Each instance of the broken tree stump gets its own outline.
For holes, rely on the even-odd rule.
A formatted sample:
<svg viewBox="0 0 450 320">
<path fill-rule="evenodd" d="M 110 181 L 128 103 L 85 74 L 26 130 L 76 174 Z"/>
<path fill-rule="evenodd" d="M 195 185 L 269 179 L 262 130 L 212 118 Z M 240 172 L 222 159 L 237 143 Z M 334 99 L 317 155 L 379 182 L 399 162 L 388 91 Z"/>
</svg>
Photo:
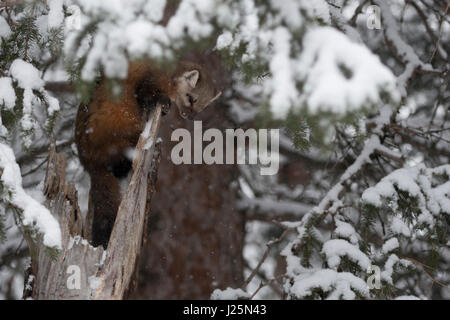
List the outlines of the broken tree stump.
<svg viewBox="0 0 450 320">
<path fill-rule="evenodd" d="M 121 202 L 106 252 L 102 246 L 93 248 L 85 238 L 90 234 L 90 223 L 84 223 L 78 206 L 77 193 L 73 183 L 65 183 L 65 159 L 57 153 L 53 143 L 50 150 L 45 181 L 44 193 L 47 198 L 46 206 L 59 221 L 62 238 L 62 248 L 56 257 L 52 257 L 40 239 L 32 239 L 30 235 L 25 235 L 30 250 L 31 264 L 25 281 L 24 298 L 41 299 L 124 299 L 134 289 L 141 247 L 146 240 L 146 228 L 151 199 L 154 192 L 160 155 L 160 144 L 157 140 L 162 112 L 162 107 L 158 104 L 151 115 L 136 147 L 132 177 L 126 192 Z"/>
</svg>

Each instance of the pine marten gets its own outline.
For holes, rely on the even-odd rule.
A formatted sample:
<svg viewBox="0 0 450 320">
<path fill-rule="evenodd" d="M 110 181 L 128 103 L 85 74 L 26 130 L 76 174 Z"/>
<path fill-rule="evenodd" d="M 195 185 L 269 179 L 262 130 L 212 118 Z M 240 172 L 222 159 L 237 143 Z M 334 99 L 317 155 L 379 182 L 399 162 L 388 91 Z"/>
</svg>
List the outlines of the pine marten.
<svg viewBox="0 0 450 320">
<path fill-rule="evenodd" d="M 131 152 L 135 147 L 145 124 L 147 111 L 158 103 L 164 106 L 163 113 L 167 113 L 171 104 L 175 104 L 181 116 L 190 119 L 205 108 L 221 94 L 215 88 L 209 74 L 202 66 L 187 62 L 180 62 L 174 73 L 169 75 L 156 68 L 147 59 L 131 63 L 127 77 L 121 84 L 121 93 L 119 97 L 115 97 L 107 86 L 104 76 L 96 88 L 89 105 L 80 105 L 77 115 L 75 127 L 75 140 L 79 155 L 80 162 L 89 174 L 91 179 L 90 198 L 93 212 L 92 233 L 92 242 L 94 246 L 102 245 L 106 249 L 121 199 L 120 185 L 121 179 L 127 177 L 132 167 Z"/>
</svg>

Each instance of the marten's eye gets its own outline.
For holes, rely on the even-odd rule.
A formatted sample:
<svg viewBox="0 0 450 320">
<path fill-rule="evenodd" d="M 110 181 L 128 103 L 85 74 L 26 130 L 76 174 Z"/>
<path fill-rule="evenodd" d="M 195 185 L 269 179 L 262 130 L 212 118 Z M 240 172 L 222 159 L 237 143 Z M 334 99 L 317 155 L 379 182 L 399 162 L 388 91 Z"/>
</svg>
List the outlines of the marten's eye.
<svg viewBox="0 0 450 320">
<path fill-rule="evenodd" d="M 186 94 L 186 95 L 188 98 L 189 103 L 192 105 L 197 101 L 189 94 Z"/>
</svg>

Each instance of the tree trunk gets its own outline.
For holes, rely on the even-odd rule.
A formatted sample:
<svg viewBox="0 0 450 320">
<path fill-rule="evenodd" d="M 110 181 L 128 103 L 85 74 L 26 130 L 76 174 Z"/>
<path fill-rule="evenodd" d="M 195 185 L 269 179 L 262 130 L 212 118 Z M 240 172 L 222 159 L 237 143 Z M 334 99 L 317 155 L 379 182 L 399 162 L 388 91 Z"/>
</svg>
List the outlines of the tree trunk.
<svg viewBox="0 0 450 320">
<path fill-rule="evenodd" d="M 238 174 L 237 165 L 222 165 L 188 164 L 174 165 L 170 159 L 172 147 L 179 142 L 171 142 L 171 132 L 177 128 L 186 128 L 193 135 L 193 121 L 179 119 L 174 107 L 169 114 L 163 118 L 161 130 L 162 143 L 161 154 L 163 160 L 160 166 L 156 193 L 152 202 L 149 228 L 151 234 L 147 246 L 143 248 L 140 279 L 138 289 L 132 297 L 138 299 L 209 299 L 214 288 L 239 287 L 243 284 L 243 271 L 244 267 L 242 255 L 245 235 L 244 228 L 244 217 L 236 208 L 237 187 L 236 183 Z M 220 104 L 206 108 L 195 120 L 202 120 L 203 131 L 212 128 L 224 129 L 234 127 L 233 123 L 226 118 L 226 106 Z"/>
<path fill-rule="evenodd" d="M 47 198 L 46 205 L 59 222 L 62 234 L 62 249 L 53 259 L 40 240 L 32 240 L 29 233 L 26 237 L 30 250 L 32 260 L 29 275 L 25 281 L 24 298 L 43 299 L 125 299 L 135 286 L 137 267 L 141 248 L 146 239 L 146 227 L 151 197 L 155 190 L 157 170 L 159 162 L 160 146 L 157 140 L 161 117 L 161 106 L 158 105 L 152 115 L 147 128 L 141 136 L 136 148 L 132 178 L 119 208 L 112 234 L 106 251 L 101 247 L 94 248 L 83 238 L 88 228 L 83 227 L 82 217 L 77 203 L 77 194 L 73 184 L 65 182 L 65 159 L 56 153 L 54 143 L 50 150 L 44 192 Z"/>
</svg>

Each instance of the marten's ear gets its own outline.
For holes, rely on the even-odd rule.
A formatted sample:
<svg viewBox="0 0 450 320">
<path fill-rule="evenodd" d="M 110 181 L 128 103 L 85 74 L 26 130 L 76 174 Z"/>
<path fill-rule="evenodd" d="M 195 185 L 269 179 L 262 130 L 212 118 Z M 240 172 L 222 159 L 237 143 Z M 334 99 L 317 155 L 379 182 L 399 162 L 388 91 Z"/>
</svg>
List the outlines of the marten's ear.
<svg viewBox="0 0 450 320">
<path fill-rule="evenodd" d="M 183 74 L 183 77 L 191 88 L 195 88 L 199 78 L 199 71 L 197 70 L 190 70 L 192 71 L 188 71 Z"/>
</svg>

